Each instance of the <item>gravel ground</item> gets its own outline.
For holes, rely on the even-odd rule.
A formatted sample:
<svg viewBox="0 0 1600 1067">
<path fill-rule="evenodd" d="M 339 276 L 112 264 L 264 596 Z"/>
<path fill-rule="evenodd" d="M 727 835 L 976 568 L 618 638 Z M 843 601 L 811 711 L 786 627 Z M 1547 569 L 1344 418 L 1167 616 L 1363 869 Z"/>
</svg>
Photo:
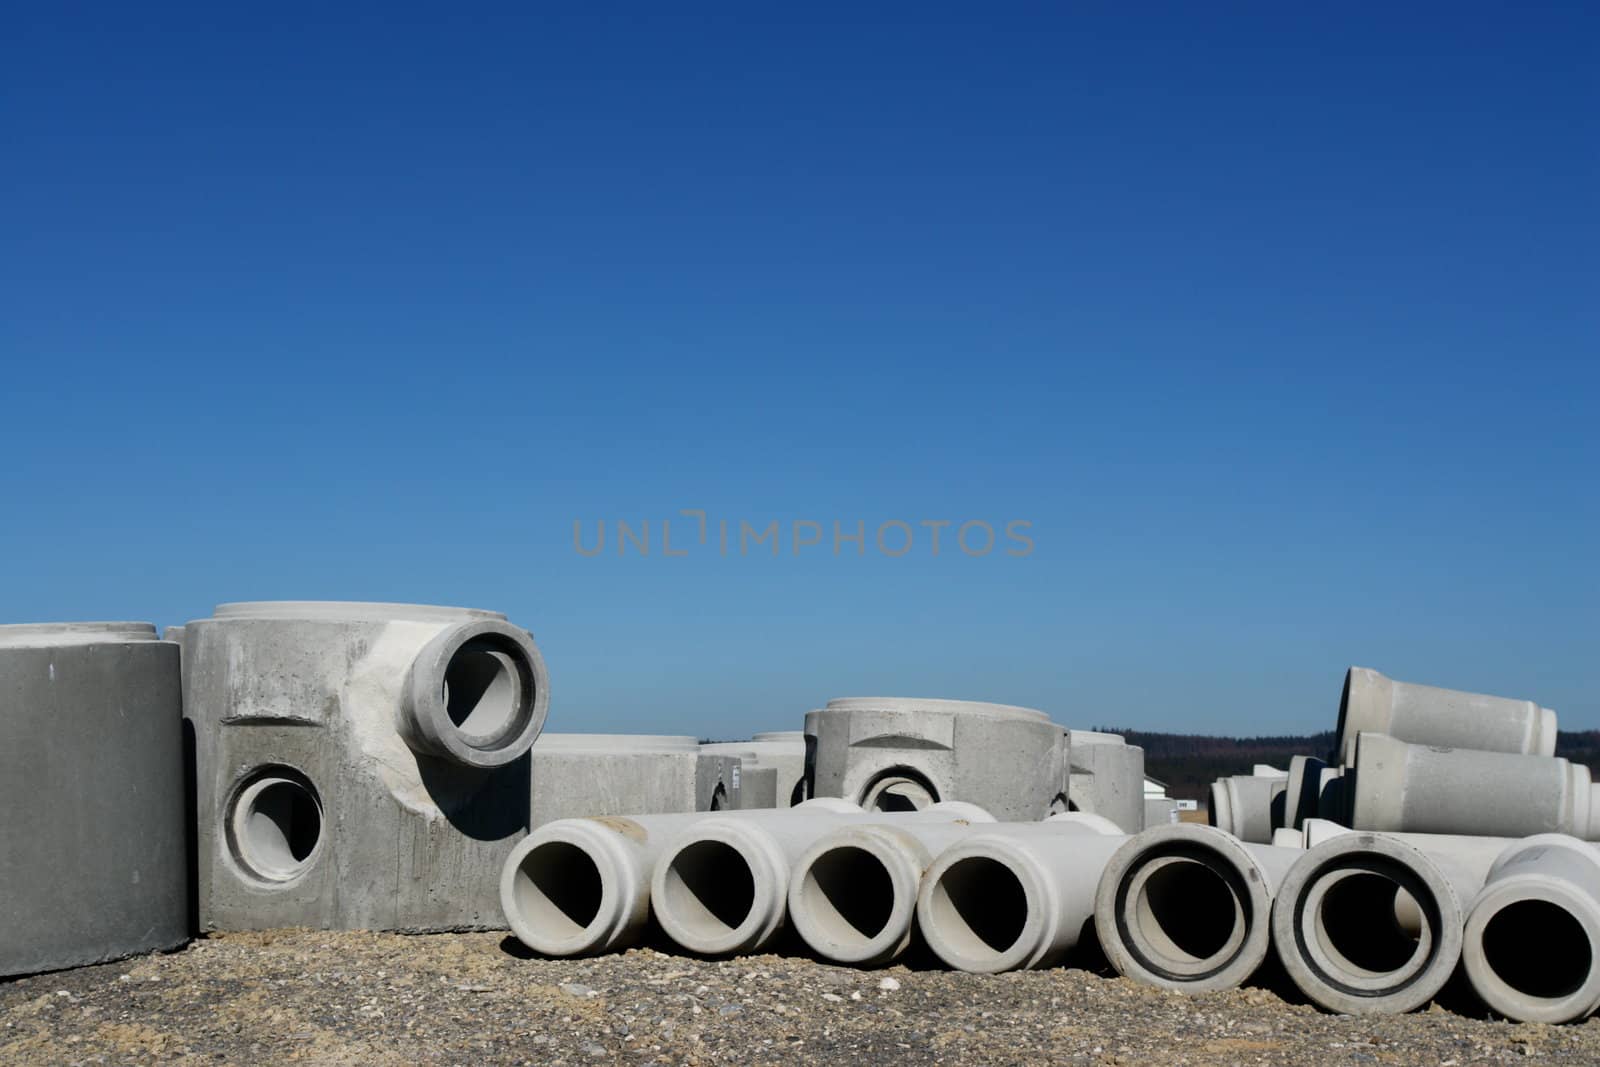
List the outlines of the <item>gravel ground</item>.
<svg viewBox="0 0 1600 1067">
<path fill-rule="evenodd" d="M 1264 986 L 1190 999 L 1074 968 L 990 977 L 913 966 L 861 972 L 778 955 L 709 962 L 650 948 L 592 960 L 536 960 L 503 934 L 403 935 L 279 931 L 211 936 L 175 953 L 0 983 L 0 1064 L 148 1063 L 505 1064 L 881 1062 L 1151 1064 L 1313 1063 L 1450 1064 L 1600 1061 L 1600 1019 L 1568 1028 L 1515 1025 L 1434 1009 L 1410 1016 L 1369 1019 L 1325 1015 Z"/>
</svg>

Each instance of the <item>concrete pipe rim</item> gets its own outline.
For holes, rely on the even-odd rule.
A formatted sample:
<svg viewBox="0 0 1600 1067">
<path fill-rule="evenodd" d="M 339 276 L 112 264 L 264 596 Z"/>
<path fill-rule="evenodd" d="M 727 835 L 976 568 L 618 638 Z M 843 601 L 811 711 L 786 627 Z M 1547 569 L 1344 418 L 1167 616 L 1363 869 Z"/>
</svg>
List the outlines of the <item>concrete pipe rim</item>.
<svg viewBox="0 0 1600 1067">
<path fill-rule="evenodd" d="M 1191 824 L 1157 827 L 1129 839 L 1112 855 L 1096 891 L 1095 926 L 1104 952 L 1118 972 L 1158 987 L 1191 993 L 1218 991 L 1238 987 L 1260 967 L 1269 952 L 1272 897 L 1265 873 L 1240 841 L 1220 829 Z M 1209 930 L 1193 928 L 1195 907 L 1202 902 L 1208 908 L 1207 920 L 1215 925 Z"/>
<path fill-rule="evenodd" d="M 766 944 L 782 925 L 786 916 L 789 869 L 781 850 L 759 826 L 732 818 L 711 818 L 699 823 L 678 837 L 658 858 L 651 879 L 651 907 L 658 924 L 670 939 L 685 949 L 708 956 L 740 955 Z"/>
<path fill-rule="evenodd" d="M 264 764 L 252 769 L 240 778 L 225 800 L 223 825 L 225 842 L 231 862 L 252 881 L 281 888 L 301 879 L 314 868 L 322 852 L 326 836 L 322 800 L 310 777 L 288 764 Z"/>
<path fill-rule="evenodd" d="M 403 709 L 402 732 L 414 749 L 474 768 L 489 769 L 506 765 L 522 757 L 539 737 L 547 716 L 550 697 L 548 675 L 542 656 L 528 632 L 498 619 L 481 619 L 463 622 L 442 631 L 425 645 L 412 664 L 407 706 Z"/>
<path fill-rule="evenodd" d="M 998 973 L 1030 967 L 1040 946 L 1048 943 L 1048 930 L 1041 903 L 1046 899 L 1044 876 L 1031 859 L 1005 839 L 973 837 L 942 851 L 923 876 L 917 899 L 916 922 L 924 941 L 943 962 L 955 969 L 972 973 Z"/>
<path fill-rule="evenodd" d="M 1514 1021 L 1555 1024 L 1582 1020 L 1600 1008 L 1600 904 L 1592 897 L 1558 880 L 1534 877 L 1516 877 L 1492 883 L 1481 892 L 1465 923 L 1463 962 L 1470 984 L 1490 1009 Z M 1531 940 L 1552 945 L 1563 957 L 1581 946 L 1582 957 L 1557 958 L 1563 966 L 1560 985 L 1539 989 L 1520 971 L 1523 961 L 1506 958 L 1513 946 Z M 1550 951 L 1541 953 L 1542 979 L 1549 979 Z M 1543 936 L 1536 938 L 1528 926 L 1542 927 Z"/>
<path fill-rule="evenodd" d="M 1347 940 L 1331 928 L 1328 913 L 1340 895 L 1357 895 L 1364 889 L 1388 897 L 1375 907 L 1362 909 L 1375 923 L 1396 922 L 1390 936 L 1404 949 L 1405 931 L 1398 927 L 1399 893 L 1407 893 L 1420 914 L 1422 909 L 1411 889 L 1396 879 L 1385 864 L 1353 864 L 1330 871 L 1312 882 L 1299 906 L 1308 926 L 1301 931 L 1305 950 L 1323 972 L 1338 975 L 1341 983 L 1359 991 L 1380 993 L 1412 978 L 1426 965 L 1431 952 L 1435 925 L 1424 912 L 1422 925 L 1409 952 L 1396 958 L 1387 967 L 1371 966 L 1370 962 L 1355 958 L 1355 950 L 1343 943 Z"/>
<path fill-rule="evenodd" d="M 1388 678 L 1379 672 L 1368 668 L 1353 666 L 1347 670 L 1343 685 L 1334 736 L 1335 750 L 1346 764 L 1352 763 L 1356 738 L 1360 732 L 1385 733 L 1389 727 L 1391 716 L 1389 704 L 1392 684 Z"/>
<path fill-rule="evenodd" d="M 1432 862 L 1416 848 L 1378 834 L 1357 832 L 1334 837 L 1311 849 L 1291 866 L 1278 890 L 1272 912 L 1272 935 L 1279 957 L 1297 987 L 1314 1002 L 1327 1009 L 1348 1014 L 1405 1013 L 1428 1003 L 1450 979 L 1461 957 L 1463 941 L 1462 912 L 1454 890 Z M 1327 930 L 1327 922 L 1307 913 L 1307 896 L 1316 882 L 1352 867 L 1384 878 L 1411 895 L 1426 932 L 1427 948 L 1420 967 L 1410 967 L 1410 955 L 1405 962 L 1405 977 L 1387 985 L 1358 974 L 1339 974 L 1325 952 L 1312 953 L 1308 942 Z M 1328 897 L 1321 896 L 1318 905 L 1326 905 Z M 1388 919 L 1394 920 L 1392 899 Z"/>
<path fill-rule="evenodd" d="M 512 932 L 525 946 L 550 957 L 580 956 L 606 950 L 632 913 L 642 909 L 643 899 L 628 899 L 638 894 L 625 894 L 625 888 L 635 883 L 630 858 L 620 843 L 619 832 L 602 824 L 575 820 L 564 820 L 547 825 L 516 844 L 503 867 L 500 888 L 502 910 Z"/>
<path fill-rule="evenodd" d="M 887 962 L 900 955 L 909 943 L 927 853 L 917 843 L 884 827 L 848 827 L 825 836 L 805 852 L 793 867 L 788 892 L 789 920 L 802 940 L 821 956 L 837 963 L 869 965 Z M 872 915 L 840 906 L 840 896 L 856 896 L 864 880 L 872 882 L 868 899 L 880 902 Z M 887 909 L 880 906 L 884 895 L 888 901 Z M 923 862 L 911 859 L 919 853 Z"/>
</svg>

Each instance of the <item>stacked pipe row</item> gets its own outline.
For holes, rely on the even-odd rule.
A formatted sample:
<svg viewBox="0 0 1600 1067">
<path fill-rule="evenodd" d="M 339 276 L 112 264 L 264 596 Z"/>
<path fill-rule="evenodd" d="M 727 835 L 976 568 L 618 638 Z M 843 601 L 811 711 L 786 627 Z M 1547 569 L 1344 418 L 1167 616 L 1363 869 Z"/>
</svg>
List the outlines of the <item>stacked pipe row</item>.
<svg viewBox="0 0 1600 1067">
<path fill-rule="evenodd" d="M 1212 824 L 1244 840 L 1306 850 L 1279 885 L 1272 921 L 1274 945 L 1290 977 L 1311 1000 L 1330 1010 L 1357 1013 L 1409 1011 L 1430 1001 L 1461 966 L 1471 987 L 1492 1010 L 1516 1021 L 1579 1021 L 1600 1009 L 1600 850 L 1600 792 L 1593 789 L 1588 768 L 1555 756 L 1556 714 L 1536 703 L 1399 682 L 1366 668 L 1349 669 L 1340 702 L 1335 749 L 1328 760 L 1297 754 L 1286 771 L 1258 767 L 1252 775 L 1219 779 L 1211 789 Z"/>
</svg>

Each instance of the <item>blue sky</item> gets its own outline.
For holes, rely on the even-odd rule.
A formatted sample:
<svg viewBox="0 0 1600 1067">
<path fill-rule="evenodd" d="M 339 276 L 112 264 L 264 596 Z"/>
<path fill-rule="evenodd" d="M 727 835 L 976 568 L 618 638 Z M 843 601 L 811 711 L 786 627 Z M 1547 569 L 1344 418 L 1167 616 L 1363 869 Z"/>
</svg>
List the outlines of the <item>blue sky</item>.
<svg viewBox="0 0 1600 1067">
<path fill-rule="evenodd" d="M 551 729 L 736 734 L 789 726 L 828 697 L 889 692 L 1035 705 L 1068 723 L 1247 734 L 1332 728 L 1343 667 L 1356 662 L 1411 680 L 1539 699 L 1570 728 L 1600 727 L 1597 212 L 1600 16 L 1581 6 L 1392 5 L 1316 11 L 1273 5 L 1013 5 L 998 9 L 905 4 L 756 11 L 747 6 L 541 8 L 48 6 L 14 10 L 0 52 L 0 359 L 5 367 L 0 592 L 6 621 L 128 617 L 173 624 L 234 599 L 384 599 L 494 606 L 534 631 L 552 669 Z M 989 522 L 1000 534 L 991 554 L 932 553 L 924 521 Z M 782 554 L 716 552 L 717 520 L 783 525 Z M 675 545 L 695 525 L 680 509 L 705 509 L 713 536 L 681 558 L 661 556 L 660 521 L 672 518 Z M 653 524 L 652 554 L 615 553 L 616 520 Z M 573 524 L 604 521 L 613 538 L 593 559 L 573 550 Z M 903 557 L 878 552 L 872 531 L 898 519 L 917 536 Z M 867 552 L 831 552 L 832 522 L 867 524 Z M 1028 521 L 1032 553 L 1008 557 L 1003 526 Z M 794 521 L 821 522 L 824 544 L 792 551 Z"/>
</svg>

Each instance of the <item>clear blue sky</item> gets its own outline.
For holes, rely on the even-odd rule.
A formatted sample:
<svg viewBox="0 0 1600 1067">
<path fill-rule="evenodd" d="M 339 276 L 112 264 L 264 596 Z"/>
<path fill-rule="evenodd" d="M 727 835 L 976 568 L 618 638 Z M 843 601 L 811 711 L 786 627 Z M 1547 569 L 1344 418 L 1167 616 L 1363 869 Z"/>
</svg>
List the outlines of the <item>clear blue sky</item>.
<svg viewBox="0 0 1600 1067">
<path fill-rule="evenodd" d="M 6 621 L 129 617 L 173 624 L 233 599 L 409 599 L 499 608 L 534 631 L 553 671 L 551 729 L 733 734 L 789 726 L 828 697 L 889 692 L 1036 705 L 1068 723 L 1249 734 L 1332 727 L 1343 667 L 1358 662 L 1406 679 L 1540 699 L 1570 728 L 1600 727 L 1600 402 L 1599 17 L 1594 6 L 1009 5 L 774 8 L 513 7 L 41 5 L 11 8 L 0 52 L 0 356 L 4 377 L 0 601 Z M 923 520 L 985 521 L 1002 532 L 989 556 L 930 552 Z M 663 559 L 659 524 L 687 507 L 710 513 L 709 545 Z M 785 524 L 782 555 L 736 551 L 738 521 Z M 615 520 L 652 521 L 652 555 L 615 554 Z M 573 522 L 605 519 L 614 540 L 594 559 L 573 551 Z M 880 554 L 871 531 L 898 518 L 919 538 L 905 557 Z M 831 551 L 833 521 L 868 524 L 867 554 Z M 822 522 L 824 544 L 792 554 L 788 523 Z M 1030 521 L 1031 555 L 1005 556 L 1008 520 Z M 716 552 L 716 519 L 733 522 L 735 548 Z"/>
</svg>

